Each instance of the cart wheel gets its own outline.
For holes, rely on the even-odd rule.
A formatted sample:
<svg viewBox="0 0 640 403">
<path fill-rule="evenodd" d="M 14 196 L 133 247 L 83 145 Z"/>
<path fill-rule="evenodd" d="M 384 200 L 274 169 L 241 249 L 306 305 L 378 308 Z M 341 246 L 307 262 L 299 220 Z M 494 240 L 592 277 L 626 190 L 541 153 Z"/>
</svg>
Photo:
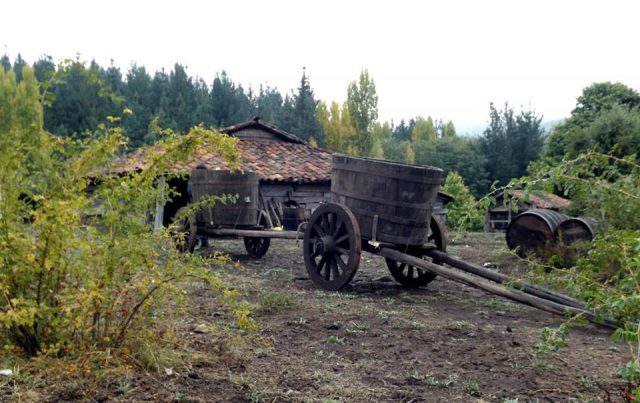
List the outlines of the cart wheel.
<svg viewBox="0 0 640 403">
<path fill-rule="evenodd" d="M 244 242 L 245 248 L 250 257 L 256 259 L 261 259 L 267 252 L 270 246 L 271 239 L 263 237 L 244 237 Z M 266 219 L 263 214 L 260 219 L 259 225 L 263 228 L 267 229 L 267 223 Z"/>
<path fill-rule="evenodd" d="M 359 226 L 354 216 L 346 206 L 334 203 L 322 204 L 316 209 L 309 220 L 305 229 L 303 251 L 306 269 L 312 281 L 324 289 L 334 291 L 342 289 L 351 281 L 359 265 L 361 253 L 361 239 Z"/>
<path fill-rule="evenodd" d="M 245 248 L 250 257 L 255 259 L 259 259 L 263 257 L 267 252 L 270 246 L 270 238 L 244 237 L 244 242 Z"/>
<path fill-rule="evenodd" d="M 386 258 L 385 260 L 388 268 L 393 278 L 399 283 L 407 287 L 418 287 L 427 285 L 435 279 L 436 275 L 403 263 L 400 263 L 392 259 Z M 444 229 L 438 220 L 432 217 L 430 223 L 430 235 L 428 238 L 429 242 L 434 242 L 437 249 L 446 253 L 446 239 Z M 408 247 L 405 253 L 417 257 L 424 258 L 422 247 Z M 433 259 L 433 263 L 438 264 L 442 264 L 439 260 Z"/>
<path fill-rule="evenodd" d="M 173 232 L 177 247 L 179 251 L 184 253 L 187 252 L 191 253 L 194 251 L 197 241 L 197 225 L 195 217 L 191 216 L 187 216 L 180 219 L 180 220 L 173 223 L 174 227 Z M 176 217 L 182 214 L 188 209 L 185 207 L 181 207 L 176 211 Z"/>
</svg>

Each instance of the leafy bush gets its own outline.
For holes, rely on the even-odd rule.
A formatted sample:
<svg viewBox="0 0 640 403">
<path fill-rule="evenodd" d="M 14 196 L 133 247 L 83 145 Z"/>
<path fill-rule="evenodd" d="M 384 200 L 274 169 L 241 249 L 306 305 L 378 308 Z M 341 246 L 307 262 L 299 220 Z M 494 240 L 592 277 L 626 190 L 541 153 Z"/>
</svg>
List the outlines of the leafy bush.
<svg viewBox="0 0 640 403">
<path fill-rule="evenodd" d="M 83 140 L 72 140 L 53 136 L 43 131 L 42 114 L 38 85 L 31 68 L 25 68 L 22 81 L 17 85 L 14 74 L 0 70 L 0 187 L 0 333 L 6 342 L 19 346 L 29 355 L 56 354 L 99 348 L 133 346 L 136 338 L 157 338 L 163 332 L 164 321 L 183 300 L 185 281 L 205 281 L 234 309 L 239 327 L 253 328 L 248 309 L 239 301 L 237 292 L 229 290 L 211 271 L 211 261 L 204 257 L 179 254 L 175 244 L 181 239 L 172 237 L 169 228 L 154 232 L 148 213 L 155 210 L 156 200 L 166 201 L 170 194 L 157 185 L 157 178 L 165 174 L 174 163 L 193 155 L 199 147 L 218 150 L 232 166 L 238 164 L 233 139 L 198 126 L 182 137 L 166 131 L 162 140 L 146 153 L 147 168 L 124 175 L 110 175 L 114 158 L 126 140 L 119 129 L 101 126 L 99 131 Z M 99 184 L 94 192 L 87 192 L 94 184 Z"/>
<path fill-rule="evenodd" d="M 484 212 L 485 205 L 477 202 L 464 182 L 463 178 L 456 172 L 452 171 L 446 177 L 441 190 L 452 195 L 456 199 L 447 206 L 447 225 L 453 228 L 478 231 L 483 229 Z"/>
<path fill-rule="evenodd" d="M 579 299 L 585 302 L 587 307 L 605 318 L 612 318 L 623 325 L 611 337 L 628 344 L 630 361 L 619 372 L 632 386 L 636 399 L 640 399 L 640 352 L 638 346 L 640 331 L 640 167 L 633 156 L 621 158 L 594 152 L 589 152 L 572 159 L 566 159 L 556 166 L 539 163 L 531 167 L 532 175 L 517 182 L 535 187 L 544 186 L 547 190 L 562 189 L 569 194 L 579 209 L 577 213 L 598 219 L 603 225 L 587 253 L 570 268 L 549 270 L 543 268 L 539 272 L 545 280 L 551 279 L 568 290 Z"/>
</svg>

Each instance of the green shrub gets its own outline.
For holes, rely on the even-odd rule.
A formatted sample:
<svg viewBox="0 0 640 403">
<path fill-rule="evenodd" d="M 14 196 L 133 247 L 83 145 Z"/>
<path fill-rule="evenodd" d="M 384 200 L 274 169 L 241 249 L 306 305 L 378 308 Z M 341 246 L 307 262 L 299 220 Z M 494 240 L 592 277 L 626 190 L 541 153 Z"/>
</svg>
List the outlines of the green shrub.
<svg viewBox="0 0 640 403">
<path fill-rule="evenodd" d="M 483 228 L 485 205 L 477 201 L 471 193 L 469 189 L 465 184 L 463 179 L 457 172 L 452 171 L 446 177 L 441 190 L 452 195 L 456 199 L 447 206 L 447 224 L 450 228 L 477 231 L 484 229 Z"/>
<path fill-rule="evenodd" d="M 564 190 L 574 202 L 577 214 L 598 219 L 601 231 L 591 244 L 587 252 L 568 268 L 555 267 L 552 271 L 547 267 L 540 267 L 538 273 L 544 281 L 552 280 L 572 293 L 575 297 L 584 302 L 588 308 L 604 318 L 612 318 L 623 326 L 612 335 L 612 339 L 626 342 L 629 348 L 629 363 L 618 371 L 630 384 L 636 399 L 640 399 L 640 352 L 638 345 L 640 329 L 640 167 L 633 156 L 621 158 L 594 152 L 589 152 L 572 159 L 567 159 L 557 165 L 552 166 L 542 162 L 531 166 L 532 177 L 522 178 L 516 185 L 526 184 L 530 187 L 544 187 L 549 191 L 556 189 Z"/>
<path fill-rule="evenodd" d="M 145 153 L 146 169 L 125 175 L 110 175 L 114 158 L 125 143 L 125 138 L 119 129 L 101 126 L 99 131 L 81 140 L 71 140 L 44 133 L 38 85 L 31 68 L 25 68 L 22 81 L 17 85 L 14 74 L 0 69 L 0 208 L 0 334 L 7 343 L 20 346 L 28 355 L 61 353 L 136 344 L 133 339 L 162 334 L 154 331 L 183 299 L 185 281 L 205 281 L 234 309 L 240 327 L 253 327 L 248 310 L 239 300 L 237 292 L 231 291 L 211 272 L 210 265 L 217 263 L 200 256 L 179 254 L 169 230 L 164 228 L 155 232 L 148 217 L 158 199 L 166 201 L 172 192 L 162 192 L 156 179 L 166 173 L 173 164 L 194 154 L 199 146 L 220 151 L 232 167 L 237 163 L 235 140 L 202 127 L 196 127 L 183 136 L 166 131 L 161 142 Z M 87 192 L 89 185 L 99 183 L 95 193 Z"/>
</svg>

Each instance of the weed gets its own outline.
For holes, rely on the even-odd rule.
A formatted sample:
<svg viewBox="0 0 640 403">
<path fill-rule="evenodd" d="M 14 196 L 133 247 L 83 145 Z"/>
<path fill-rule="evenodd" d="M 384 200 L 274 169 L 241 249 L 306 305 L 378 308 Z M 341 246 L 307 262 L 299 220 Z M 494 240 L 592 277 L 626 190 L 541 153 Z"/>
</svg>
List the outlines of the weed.
<svg viewBox="0 0 640 403">
<path fill-rule="evenodd" d="M 449 322 L 448 328 L 453 329 L 469 329 L 475 327 L 470 321 L 464 320 L 460 320 L 458 321 L 454 321 L 450 323 Z"/>
<path fill-rule="evenodd" d="M 382 300 L 384 304 L 389 305 L 391 305 L 395 303 L 395 300 L 393 298 L 387 297 Z"/>
<path fill-rule="evenodd" d="M 245 397 L 248 402 L 254 403 L 258 403 L 263 401 L 261 394 L 254 382 L 247 376 L 242 373 L 241 375 L 232 377 L 231 381 L 239 390 L 245 392 Z"/>
<path fill-rule="evenodd" d="M 416 370 L 413 370 L 406 375 L 406 377 L 408 380 L 419 381 L 423 381 L 425 378 L 423 374 Z"/>
<path fill-rule="evenodd" d="M 298 325 L 298 326 L 302 326 L 307 324 L 309 322 L 306 319 L 301 317 L 294 323 Z"/>
<path fill-rule="evenodd" d="M 342 303 L 337 301 L 329 301 L 331 302 L 327 302 L 323 305 L 325 312 L 333 312 L 342 305 Z"/>
<path fill-rule="evenodd" d="M 393 311 L 379 310 L 377 314 L 382 319 L 389 319 L 391 316 L 399 314 L 399 312 L 397 311 Z"/>
<path fill-rule="evenodd" d="M 539 373 L 553 369 L 553 365 L 549 361 L 549 357 L 555 352 L 566 344 L 566 338 L 568 334 L 568 328 L 566 323 L 562 323 L 558 328 L 551 328 L 547 327 L 543 328 L 541 333 L 542 341 L 536 344 L 534 353 L 535 367 L 536 372 Z"/>
<path fill-rule="evenodd" d="M 126 395 L 130 394 L 131 393 L 136 390 L 136 388 L 132 386 L 131 380 L 127 378 L 121 379 L 118 380 L 116 386 L 116 390 L 119 394 Z"/>
<path fill-rule="evenodd" d="M 416 330 L 419 330 L 424 328 L 424 324 L 420 322 L 416 321 L 413 321 L 411 324 L 412 328 Z"/>
<path fill-rule="evenodd" d="M 534 372 L 539 375 L 540 375 L 546 372 L 552 371 L 555 367 L 549 360 L 545 359 L 536 359 L 534 365 Z"/>
<path fill-rule="evenodd" d="M 475 312 L 474 313 L 474 314 L 483 318 L 489 318 L 489 316 L 490 316 L 488 312 L 483 310 L 479 310 Z"/>
<path fill-rule="evenodd" d="M 341 346 L 345 344 L 345 339 L 346 338 L 333 335 L 329 336 L 324 341 L 329 344 L 339 345 Z"/>
<path fill-rule="evenodd" d="M 523 308 L 514 303 L 497 298 L 491 298 L 488 300 L 483 302 L 482 305 L 486 307 L 503 310 L 516 311 L 522 310 Z"/>
<path fill-rule="evenodd" d="M 590 377 L 585 375 L 586 376 L 579 376 L 577 379 L 578 383 L 582 386 L 587 389 L 592 389 L 596 387 L 597 385 L 595 381 Z"/>
<path fill-rule="evenodd" d="M 335 357 L 336 353 L 334 351 L 330 351 L 318 350 L 314 352 L 314 358 L 318 360 L 323 359 L 330 359 Z"/>
<path fill-rule="evenodd" d="M 440 379 L 440 378 L 433 376 L 429 376 L 425 377 L 424 381 L 428 386 L 440 388 L 446 388 L 455 384 L 457 380 L 457 375 L 451 374 L 449 377 Z"/>
<path fill-rule="evenodd" d="M 478 384 L 476 380 L 474 379 L 468 379 L 463 385 L 467 393 L 472 396 L 476 397 L 480 397 L 481 395 L 480 389 Z"/>
<path fill-rule="evenodd" d="M 416 370 L 407 373 L 406 378 L 411 381 L 419 381 L 431 387 L 446 388 L 455 384 L 457 380 L 457 374 L 452 374 L 445 378 L 439 378 L 435 376 L 429 375 L 425 375 Z"/>
<path fill-rule="evenodd" d="M 187 397 L 185 393 L 181 391 L 177 390 L 175 391 L 174 392 L 174 401 L 183 402 L 181 401 L 186 401 Z"/>
<path fill-rule="evenodd" d="M 369 326 L 367 323 L 363 322 L 357 322 L 354 321 L 350 322 L 346 329 L 347 332 L 352 333 L 365 333 L 368 329 L 369 331 Z"/>
<path fill-rule="evenodd" d="M 273 291 L 269 291 L 262 294 L 260 298 L 260 307 L 263 311 L 270 312 L 278 312 L 294 308 L 299 306 L 299 301 L 287 293 Z"/>
</svg>

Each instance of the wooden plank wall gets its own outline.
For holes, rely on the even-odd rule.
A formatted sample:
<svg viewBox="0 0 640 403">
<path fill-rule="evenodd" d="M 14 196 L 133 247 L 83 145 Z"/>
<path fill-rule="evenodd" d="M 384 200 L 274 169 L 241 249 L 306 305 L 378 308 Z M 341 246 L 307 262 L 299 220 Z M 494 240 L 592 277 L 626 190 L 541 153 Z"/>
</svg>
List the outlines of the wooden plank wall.
<svg viewBox="0 0 640 403">
<path fill-rule="evenodd" d="M 441 223 L 446 226 L 447 211 L 446 204 L 445 206 L 443 199 L 437 196 L 436 201 L 433 210 L 433 216 L 441 222 L 439 223 Z"/>
<path fill-rule="evenodd" d="M 271 140 L 275 141 L 278 140 L 283 141 L 275 135 L 266 131 L 252 128 L 247 128 L 233 133 L 234 137 L 245 140 Z"/>
</svg>

